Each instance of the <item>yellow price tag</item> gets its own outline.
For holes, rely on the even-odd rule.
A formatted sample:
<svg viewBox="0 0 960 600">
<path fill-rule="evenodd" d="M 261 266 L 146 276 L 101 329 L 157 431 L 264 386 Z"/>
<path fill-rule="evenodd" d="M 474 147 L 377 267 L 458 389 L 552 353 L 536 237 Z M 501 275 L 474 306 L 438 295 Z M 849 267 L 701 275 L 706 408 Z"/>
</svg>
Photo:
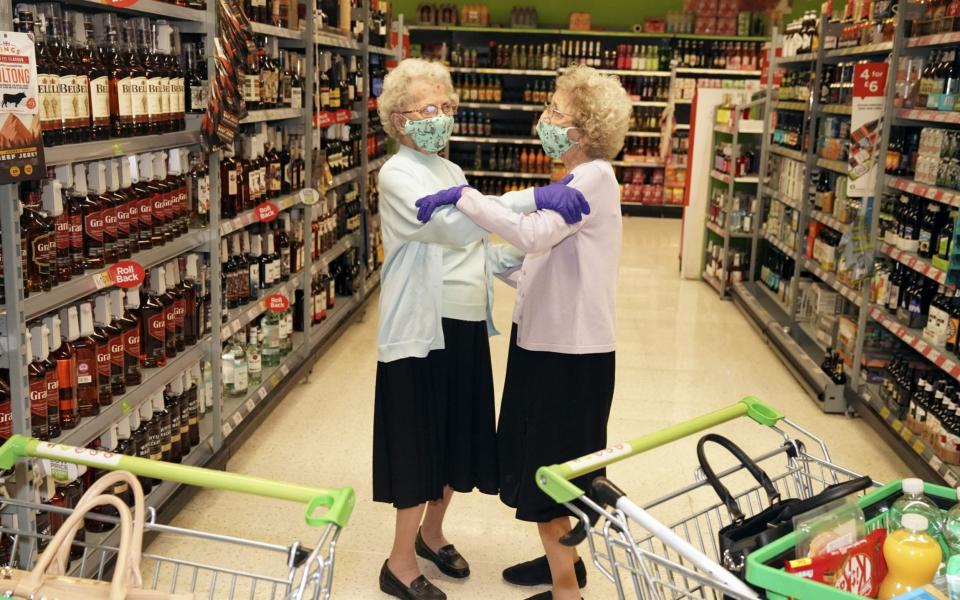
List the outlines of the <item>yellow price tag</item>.
<svg viewBox="0 0 960 600">
<path fill-rule="evenodd" d="M 902 422 L 898 419 L 894 419 L 894 420 L 891 424 L 892 428 L 897 432 L 899 433 L 901 431 L 902 427 Z"/>
<path fill-rule="evenodd" d="M 912 433 L 909 429 L 905 428 L 903 428 L 900 432 L 900 436 L 904 441 L 908 442 L 913 438 L 913 434 Z"/>
<path fill-rule="evenodd" d="M 275 374 L 271 376 L 271 382 L 275 387 L 280 381 L 280 377 Z"/>
<path fill-rule="evenodd" d="M 880 414 L 882 418 L 886 419 L 890 416 L 890 411 L 886 406 L 882 406 L 880 410 Z"/>
<path fill-rule="evenodd" d="M 919 454 L 923 454 L 923 453 L 926 448 L 925 444 L 922 441 L 918 440 L 913 444 L 913 449 Z"/>
</svg>

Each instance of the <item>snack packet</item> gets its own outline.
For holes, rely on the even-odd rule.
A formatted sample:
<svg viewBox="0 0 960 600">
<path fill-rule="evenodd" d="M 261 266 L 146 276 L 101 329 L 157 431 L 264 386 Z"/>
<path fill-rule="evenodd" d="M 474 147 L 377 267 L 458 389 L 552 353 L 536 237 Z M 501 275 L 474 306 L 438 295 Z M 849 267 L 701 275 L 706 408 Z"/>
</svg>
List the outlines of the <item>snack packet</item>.
<svg viewBox="0 0 960 600">
<path fill-rule="evenodd" d="M 787 561 L 785 570 L 798 576 L 817 581 L 844 591 L 875 599 L 881 583 L 886 574 L 886 565 L 883 557 L 882 548 L 887 533 L 885 529 L 877 529 L 861 540 L 845 548 L 817 556 Z"/>
</svg>

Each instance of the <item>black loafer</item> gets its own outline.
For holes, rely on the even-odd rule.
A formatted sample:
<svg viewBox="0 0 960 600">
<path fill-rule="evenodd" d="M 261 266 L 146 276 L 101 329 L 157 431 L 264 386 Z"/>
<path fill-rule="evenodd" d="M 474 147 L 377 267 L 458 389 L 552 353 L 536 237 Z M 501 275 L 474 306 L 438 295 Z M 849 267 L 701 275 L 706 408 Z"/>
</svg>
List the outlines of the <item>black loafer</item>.
<svg viewBox="0 0 960 600">
<path fill-rule="evenodd" d="M 448 596 L 422 575 L 413 580 L 408 588 L 389 570 L 387 561 L 385 561 L 381 570 L 379 578 L 380 589 L 384 593 L 402 600 L 446 600 Z"/>
<path fill-rule="evenodd" d="M 467 562 L 452 544 L 446 545 L 435 552 L 428 547 L 424 541 L 419 531 L 415 544 L 415 550 L 417 555 L 434 563 L 441 572 L 449 577 L 461 579 L 470 576 L 470 568 Z"/>
<path fill-rule="evenodd" d="M 536 559 L 509 567 L 502 572 L 503 579 L 509 583 L 520 586 L 550 585 L 552 581 L 548 562 L 545 555 Z M 582 560 L 578 558 L 574 566 L 579 588 L 585 587 L 587 582 L 586 568 Z"/>
</svg>

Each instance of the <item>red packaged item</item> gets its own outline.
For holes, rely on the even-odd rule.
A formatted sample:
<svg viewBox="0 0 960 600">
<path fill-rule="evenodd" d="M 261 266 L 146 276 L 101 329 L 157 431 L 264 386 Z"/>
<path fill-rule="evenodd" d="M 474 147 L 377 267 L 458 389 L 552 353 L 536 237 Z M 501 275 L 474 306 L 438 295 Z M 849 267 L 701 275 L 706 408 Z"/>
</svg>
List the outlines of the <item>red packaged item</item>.
<svg viewBox="0 0 960 600">
<path fill-rule="evenodd" d="M 795 575 L 829 585 L 837 589 L 870 598 L 876 598 L 882 581 L 887 571 L 882 548 L 887 533 L 885 529 L 878 529 L 868 535 L 863 539 L 843 549 L 813 557 L 787 561 L 785 570 Z"/>
</svg>

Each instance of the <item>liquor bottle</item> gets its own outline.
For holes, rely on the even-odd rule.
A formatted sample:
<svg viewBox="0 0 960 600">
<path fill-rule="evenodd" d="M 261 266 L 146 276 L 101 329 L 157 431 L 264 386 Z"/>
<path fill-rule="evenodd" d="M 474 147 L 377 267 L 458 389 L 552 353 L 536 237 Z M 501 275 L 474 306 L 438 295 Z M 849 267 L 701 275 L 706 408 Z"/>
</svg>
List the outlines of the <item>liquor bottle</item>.
<svg viewBox="0 0 960 600">
<path fill-rule="evenodd" d="M 189 438 L 191 446 L 195 447 L 199 445 L 200 441 L 199 423 L 200 405 L 201 399 L 200 392 L 203 387 L 203 382 L 199 362 L 190 369 L 190 381 L 188 402 L 189 412 Z"/>
<path fill-rule="evenodd" d="M 279 329 L 280 335 L 280 357 L 286 357 L 292 351 L 293 345 L 293 326 L 292 307 L 288 306 L 288 308 L 280 314 L 280 325 Z"/>
<path fill-rule="evenodd" d="M 114 303 L 114 316 L 121 330 L 124 350 L 123 355 L 124 383 L 127 387 L 139 385 L 142 381 L 142 374 L 140 370 L 140 365 L 143 359 L 141 355 L 141 324 L 139 319 L 140 313 L 140 285 L 120 293 L 124 300 Z"/>
<path fill-rule="evenodd" d="M 181 456 L 185 458 L 191 451 L 192 445 L 190 438 L 190 389 L 191 385 L 190 378 L 190 371 L 188 367 L 179 377 L 179 383 L 175 386 L 180 392 L 177 398 L 177 408 L 179 411 L 179 418 L 180 438 L 181 448 L 180 452 Z"/>
<path fill-rule="evenodd" d="M 47 392 L 47 420 L 48 434 L 51 439 L 56 439 L 61 433 L 59 414 L 59 382 L 56 362 L 51 356 L 50 350 L 51 346 L 50 341 L 54 331 L 45 324 L 40 324 L 41 348 L 40 355 L 44 357 L 45 385 Z M 2 404 L 3 399 L 2 388 L 0 388 L 0 415 L 8 414 L 9 408 L 3 409 Z M 56 331 L 56 340 L 59 347 L 59 327 Z"/>
<path fill-rule="evenodd" d="M 15 30 L 27 33 L 34 32 L 37 40 L 35 49 L 37 64 L 37 77 L 39 114 L 44 146 L 52 147 L 63 143 L 63 136 L 59 89 L 61 68 L 57 61 L 57 47 L 54 41 L 55 27 L 53 20 L 43 18 L 39 10 L 34 15 L 26 12 L 31 5 L 18 5 L 17 12 L 23 16 Z M 34 19 L 35 26 L 28 25 L 28 19 Z"/>
<path fill-rule="evenodd" d="M 221 355 L 221 381 L 223 388 L 223 394 L 226 396 L 233 396 L 234 378 L 234 367 L 235 361 L 232 344 L 228 341 L 224 346 Z"/>
<path fill-rule="evenodd" d="M 242 341 L 242 333 L 238 333 L 231 337 L 230 344 L 230 353 L 233 357 L 233 385 L 228 395 L 236 397 L 246 395 L 249 384 L 246 355 Z"/>
<path fill-rule="evenodd" d="M 101 13 L 93 16 L 93 24 L 97 42 L 97 59 L 101 64 L 106 76 L 105 83 L 106 84 L 109 137 L 124 137 L 130 134 L 130 78 L 120 53 L 121 41 L 117 15 L 112 13 Z M 94 89 L 104 80 L 91 79 L 91 106 L 94 113 L 100 110 L 93 99 Z"/>
<path fill-rule="evenodd" d="M 176 463 L 182 462 L 183 452 L 181 421 L 180 401 L 183 394 L 182 383 L 182 378 L 178 376 L 170 384 L 167 389 L 163 391 L 162 395 L 158 394 L 161 400 L 160 405 L 163 411 L 168 415 L 167 419 L 169 446 L 169 456 L 165 460 Z"/>
<path fill-rule="evenodd" d="M 172 322 L 175 318 L 174 300 L 173 295 L 167 290 L 166 269 L 163 265 L 154 269 L 151 275 L 151 291 L 162 308 L 163 335 L 162 333 L 164 357 L 170 359 L 176 356 L 175 336 Z"/>
<path fill-rule="evenodd" d="M 170 191 L 166 182 L 166 166 L 165 153 L 161 151 L 151 155 L 152 165 L 151 180 L 147 182 L 147 187 L 151 192 L 153 201 L 152 208 L 152 219 L 151 242 L 154 248 L 160 246 L 172 240 L 172 234 L 170 228 L 171 219 L 168 213 Z"/>
<path fill-rule="evenodd" d="M 41 208 L 41 190 L 39 182 L 23 182 L 20 187 L 23 211 L 20 218 L 21 233 L 21 249 L 26 251 L 21 254 L 22 265 L 25 276 L 25 293 L 49 291 L 54 283 L 55 273 L 51 270 L 56 257 L 56 227 L 54 221 Z"/>
<path fill-rule="evenodd" d="M 61 317 L 53 316 L 45 317 L 44 323 L 51 332 L 51 345 L 58 344 L 51 354 L 51 358 L 56 362 L 57 368 L 60 425 L 62 430 L 72 429 L 77 426 L 79 419 L 77 407 L 76 370 L 76 354 L 72 341 L 79 337 L 79 325 L 75 307 L 61 309 Z M 70 317 L 71 311 L 73 316 L 71 321 Z"/>
<path fill-rule="evenodd" d="M 141 427 L 145 428 L 147 436 L 147 442 L 149 450 L 149 459 L 158 461 L 162 460 L 162 451 L 161 422 L 157 415 L 154 415 L 153 404 L 153 398 L 157 395 L 155 394 L 140 406 Z M 160 481 L 156 478 L 152 478 L 152 485 L 158 485 Z"/>
<path fill-rule="evenodd" d="M 130 112 L 126 118 L 128 135 L 138 136 L 147 135 L 150 131 L 149 125 L 147 72 L 143 61 L 147 41 L 145 35 L 136 26 L 135 19 L 127 19 L 123 24 L 121 32 L 125 40 L 123 56 L 127 73 L 129 77 L 129 86 Z M 121 95 L 120 110 L 124 109 L 124 102 Z M 121 122 L 125 118 L 121 111 Z"/>
<path fill-rule="evenodd" d="M 153 163 L 151 154 L 131 155 L 128 161 L 131 179 L 131 190 L 136 196 L 136 210 L 131 212 L 131 220 L 136 211 L 138 232 L 137 245 L 139 251 L 153 248 L 153 207 L 154 203 L 153 192 L 148 184 L 153 178 Z"/>
<path fill-rule="evenodd" d="M 99 224 L 101 248 L 100 249 L 102 266 L 116 262 L 117 258 L 117 208 L 114 202 L 113 196 L 106 193 L 106 166 L 104 162 L 88 162 L 87 183 L 90 196 L 100 209 L 95 218 Z M 89 224 L 90 220 L 85 220 L 85 226 Z"/>
<path fill-rule="evenodd" d="M 949 315 L 948 320 L 947 338 L 945 346 L 948 351 L 956 353 L 958 348 L 958 342 L 960 342 L 960 290 L 959 288 L 951 299 L 948 311 Z"/>
<path fill-rule="evenodd" d="M 267 368 L 278 367 L 280 360 L 280 323 L 278 313 L 268 310 L 261 321 L 261 325 L 263 329 L 263 341 L 261 349 L 261 360 L 262 368 Z"/>
<path fill-rule="evenodd" d="M 229 144 L 224 150 L 224 156 L 220 162 L 221 217 L 226 218 L 232 218 L 237 216 L 238 178 L 237 164 L 234 158 L 234 150 Z"/>
<path fill-rule="evenodd" d="M 276 198 L 281 195 L 282 187 L 282 176 L 280 160 L 280 156 L 276 149 L 280 144 L 278 130 L 267 129 L 267 142 L 265 146 L 266 174 L 266 187 L 267 197 L 272 198 Z"/>
<path fill-rule="evenodd" d="M 164 273 L 162 267 L 155 267 L 150 274 L 150 289 L 145 300 L 141 300 L 141 304 L 138 319 L 141 326 L 141 367 L 146 368 L 162 367 L 166 365 L 166 326 L 165 321 L 167 310 L 167 306 L 161 302 L 160 298 L 164 293 Z"/>
<path fill-rule="evenodd" d="M 92 417 L 98 415 L 100 411 L 97 375 L 97 340 L 93 339 L 94 331 L 91 305 L 87 301 L 79 304 L 80 322 L 79 336 L 73 343 L 76 354 L 77 403 L 80 417 Z"/>
<path fill-rule="evenodd" d="M 290 217 L 289 213 L 284 213 L 281 217 L 280 222 L 281 226 L 276 237 L 276 243 L 279 249 L 280 257 L 280 281 L 288 281 L 291 274 L 291 252 L 290 225 Z"/>
<path fill-rule="evenodd" d="M 82 226 L 81 234 L 82 252 L 78 273 L 75 268 L 74 274 L 82 274 L 84 269 L 100 268 L 104 267 L 103 254 L 103 225 L 101 207 L 95 197 L 87 194 L 87 182 L 85 166 L 81 163 L 75 163 L 73 167 L 73 187 L 71 195 L 79 207 Z"/>
<path fill-rule="evenodd" d="M 175 260 L 167 263 L 165 269 L 166 295 L 172 299 L 171 309 L 166 324 L 166 334 L 169 344 L 172 339 L 175 352 L 183 352 L 185 348 L 185 339 L 184 329 L 186 305 L 180 285 L 178 264 Z"/>
<path fill-rule="evenodd" d="M 45 359 L 42 355 L 42 325 L 34 325 L 27 333 L 26 357 L 28 365 L 27 371 L 31 433 L 34 438 L 42 440 L 50 440 L 48 420 L 48 406 Z"/>
<path fill-rule="evenodd" d="M 114 245 L 116 260 L 125 259 L 132 257 L 131 243 L 130 214 L 130 197 L 121 191 L 120 160 L 115 159 L 104 161 L 106 180 L 106 192 L 113 207 L 113 214 L 109 216 L 113 221 L 113 227 L 115 231 L 115 241 Z M 105 217 L 105 226 L 110 224 Z"/>
<path fill-rule="evenodd" d="M 210 197 L 209 176 L 202 151 L 189 154 L 190 166 L 189 176 L 190 220 L 190 227 L 205 228 L 209 222 Z"/>
<path fill-rule="evenodd" d="M 143 419 L 143 406 L 150 403 L 145 402 L 139 410 L 133 411 L 130 417 L 130 427 L 132 431 L 133 445 L 136 450 L 136 457 L 144 459 L 150 459 L 151 455 L 150 424 L 149 419 Z M 153 481 L 150 477 L 137 476 L 143 490 L 144 494 L 149 494 L 153 487 Z M 152 415 L 152 406 L 149 413 Z"/>
<path fill-rule="evenodd" d="M 203 61 L 198 55 L 194 44 L 183 44 L 184 54 L 186 61 L 186 70 L 184 74 L 184 78 L 185 92 L 184 91 L 185 112 L 193 114 L 201 114 L 205 111 L 207 106 L 206 89 L 201 78 L 198 76 L 198 62 Z"/>
<path fill-rule="evenodd" d="M 119 202 L 118 211 L 118 239 L 122 234 L 124 226 L 129 230 L 126 243 L 127 248 L 119 248 L 117 252 L 129 252 L 131 256 L 139 250 L 140 222 L 140 200 L 131 180 L 131 164 L 136 162 L 126 157 L 114 160 L 119 170 L 119 188 L 116 193 Z"/>
<path fill-rule="evenodd" d="M 187 232 L 188 212 L 187 196 L 183 165 L 181 158 L 181 149 L 173 148 L 167 154 L 168 164 L 165 182 L 169 191 L 169 229 L 172 240 Z"/>
<path fill-rule="evenodd" d="M 195 345 L 199 338 L 197 306 L 197 290 L 195 285 L 198 275 L 197 263 L 199 258 L 196 254 L 190 254 L 183 258 L 185 267 L 184 271 L 185 276 L 180 282 L 178 287 L 183 299 L 184 306 L 183 321 L 183 342 L 185 347 Z"/>
<path fill-rule="evenodd" d="M 140 48 L 144 51 L 143 58 L 143 65 L 145 70 L 146 90 L 147 130 L 149 134 L 162 133 L 166 131 L 166 116 L 164 112 L 164 105 L 166 101 L 162 79 L 165 72 L 161 65 L 162 61 L 158 54 L 158 47 L 157 22 L 152 23 L 146 18 L 136 18 L 137 28 L 142 38 L 146 43 Z"/>
<path fill-rule="evenodd" d="M 94 299 L 94 333 L 90 336 L 96 343 L 96 378 L 100 407 L 109 406 L 113 400 L 113 384 L 111 342 L 118 341 L 120 331 L 114 331 L 110 325 L 111 320 L 110 297 L 106 294 L 101 294 Z"/>
<path fill-rule="evenodd" d="M 247 343 L 245 350 L 247 361 L 248 385 L 255 386 L 260 384 L 262 380 L 262 367 L 261 354 L 258 333 L 258 328 L 252 325 L 248 330 Z"/>
<path fill-rule="evenodd" d="M 74 21 L 64 17 L 62 11 L 58 11 L 64 27 L 58 62 L 65 67 L 61 74 L 61 108 L 65 142 L 76 143 L 89 139 L 90 131 L 89 120 L 90 116 L 89 105 L 89 81 L 81 55 L 75 45 L 74 28 Z"/>
<path fill-rule="evenodd" d="M 119 289 L 114 289 L 104 296 L 102 313 L 100 308 L 101 302 L 98 297 L 95 307 L 96 326 L 104 331 L 109 339 L 110 367 L 110 387 L 112 396 L 119 396 L 126 392 L 125 358 L 123 308 L 123 291 Z"/>
</svg>

